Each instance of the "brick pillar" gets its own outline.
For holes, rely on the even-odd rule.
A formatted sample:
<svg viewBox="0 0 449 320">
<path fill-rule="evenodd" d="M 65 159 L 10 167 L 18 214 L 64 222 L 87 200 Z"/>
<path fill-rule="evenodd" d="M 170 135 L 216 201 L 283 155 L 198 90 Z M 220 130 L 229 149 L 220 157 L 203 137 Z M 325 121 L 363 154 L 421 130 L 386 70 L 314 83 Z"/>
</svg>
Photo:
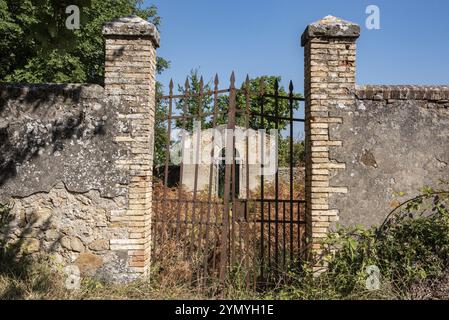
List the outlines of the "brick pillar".
<svg viewBox="0 0 449 320">
<path fill-rule="evenodd" d="M 339 148 L 343 142 L 333 138 L 332 131 L 342 123 L 342 118 L 336 116 L 334 111 L 355 104 L 353 92 L 355 88 L 355 69 L 356 41 L 360 34 L 360 26 L 334 17 L 329 16 L 308 26 L 302 36 L 300 44 L 304 47 L 305 67 L 305 95 L 306 103 L 305 107 L 306 159 L 306 199 L 307 235 L 309 247 L 314 254 L 320 253 L 321 249 L 320 242 L 339 219 L 339 208 L 332 207 L 332 197 L 337 197 L 348 192 L 347 187 L 333 184 L 332 179 L 334 173 L 338 170 L 345 170 L 345 164 L 334 161 L 332 155 L 334 148 Z"/>
<path fill-rule="evenodd" d="M 151 218 L 153 149 L 154 131 L 155 99 L 156 49 L 159 45 L 159 33 L 154 25 L 136 16 L 131 16 L 108 23 L 102 28 L 106 43 L 105 84 L 105 89 L 110 99 L 119 105 L 118 112 L 118 134 L 115 139 L 123 151 L 122 156 L 114 164 L 129 173 L 128 183 L 125 187 L 127 196 L 126 210 L 111 213 L 111 222 L 120 228 L 124 228 L 128 231 L 126 235 L 113 236 L 110 242 L 111 250 L 116 251 L 126 261 L 125 266 L 127 278 L 131 279 L 147 273 L 150 261 L 151 235 L 150 228 Z"/>
</svg>

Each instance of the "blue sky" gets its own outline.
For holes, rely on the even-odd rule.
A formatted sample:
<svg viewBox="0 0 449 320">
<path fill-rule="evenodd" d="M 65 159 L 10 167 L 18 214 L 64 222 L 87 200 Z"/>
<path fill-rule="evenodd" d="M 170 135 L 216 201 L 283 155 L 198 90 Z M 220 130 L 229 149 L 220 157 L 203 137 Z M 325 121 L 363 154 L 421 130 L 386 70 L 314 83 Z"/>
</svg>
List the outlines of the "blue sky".
<svg viewBox="0 0 449 320">
<path fill-rule="evenodd" d="M 146 0 L 144 4 L 155 4 L 162 19 L 161 30 L 161 47 L 157 54 L 171 61 L 171 68 L 159 76 L 159 80 L 166 85 L 171 77 L 177 83 L 183 83 L 186 76 L 192 68 L 199 68 L 206 80 L 211 80 L 216 72 L 222 78 L 222 86 L 226 86 L 232 69 L 236 72 L 237 81 L 241 82 L 248 73 L 252 77 L 262 75 L 277 75 L 282 76 L 284 84 L 289 80 L 294 80 L 296 92 L 303 92 L 303 50 L 300 46 L 299 39 L 305 27 L 310 23 L 330 14 L 358 23 L 362 26 L 362 34 L 358 42 L 357 84 L 449 84 L 449 0 L 408 1 L 400 0 L 343 0 L 239 0 Z M 365 28 L 365 8 L 371 4 L 377 5 L 380 9 L 381 30 L 369 30 Z"/>
</svg>

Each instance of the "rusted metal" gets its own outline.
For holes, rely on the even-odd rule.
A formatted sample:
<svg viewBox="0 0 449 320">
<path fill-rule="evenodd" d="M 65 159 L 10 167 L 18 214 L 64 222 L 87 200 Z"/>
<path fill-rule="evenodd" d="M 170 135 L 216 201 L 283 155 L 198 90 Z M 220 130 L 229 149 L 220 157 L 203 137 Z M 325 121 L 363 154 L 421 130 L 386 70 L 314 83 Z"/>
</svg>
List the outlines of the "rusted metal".
<svg viewBox="0 0 449 320">
<path fill-rule="evenodd" d="M 280 171 L 276 170 L 275 177 L 275 232 L 275 268 L 278 269 L 279 247 L 279 226 L 278 222 L 279 218 L 279 172 Z M 279 84 L 277 78 L 274 85 L 275 93 L 275 128 L 278 133 L 279 127 Z M 275 165 L 279 168 L 278 164 Z M 289 138 L 292 139 L 292 137 Z"/>
<path fill-rule="evenodd" d="M 231 179 L 233 170 L 234 158 L 234 150 L 235 146 L 234 141 L 234 137 L 231 130 L 235 129 L 235 85 L 235 76 L 233 72 L 230 79 L 230 83 L 229 110 L 226 137 L 225 162 L 225 182 L 223 199 L 224 203 L 223 222 L 224 224 L 222 232 L 221 244 L 220 275 L 220 280 L 224 282 L 230 254 L 231 253 L 228 244 L 231 230 L 230 229 L 230 222 L 234 219 L 230 218 L 231 201 L 230 196 L 232 185 Z"/>
<path fill-rule="evenodd" d="M 260 150 L 261 154 L 260 158 L 261 164 L 260 168 L 261 172 L 260 179 L 260 211 L 261 217 L 260 234 L 260 274 L 262 279 L 264 279 L 265 273 L 264 274 L 265 260 L 265 228 L 264 223 L 265 215 L 265 204 L 264 199 L 265 195 L 264 184 L 264 177 L 263 173 L 264 167 L 264 136 L 262 135 L 258 138 L 260 138 Z M 264 80 L 262 77 L 260 80 L 260 124 L 259 128 L 264 130 L 264 107 L 265 99 L 264 84 Z"/>
<path fill-rule="evenodd" d="M 304 242 L 304 199 L 298 196 L 295 174 L 293 127 L 295 123 L 304 122 L 304 118 L 294 117 L 294 105 L 303 100 L 293 93 L 293 83 L 289 84 L 288 95 L 281 94 L 278 81 L 273 87 L 267 88 L 267 84 L 261 77 L 258 92 L 251 92 L 251 82 L 248 75 L 240 88 L 236 87 L 235 73 L 231 73 L 229 88 L 220 91 L 218 74 L 213 80 L 213 86 L 204 83 L 203 78 L 192 88 L 186 79 L 182 94 L 175 94 L 173 80 L 169 85 L 169 94 L 158 99 L 168 104 L 168 112 L 159 121 L 165 121 L 167 130 L 164 153 L 163 176 L 161 183 L 155 182 L 152 228 L 153 244 L 153 261 L 159 263 L 165 259 L 172 259 L 172 263 L 176 263 L 176 259 L 181 259 L 191 264 L 192 272 L 190 278 L 193 283 L 201 285 L 216 277 L 223 282 L 231 268 L 238 266 L 246 269 L 246 286 L 269 282 L 273 279 L 276 270 L 290 268 L 299 254 Z M 224 150 L 211 149 L 211 162 L 208 166 L 208 186 L 201 190 L 199 180 L 205 169 L 196 160 L 194 166 L 193 181 L 183 181 L 186 168 L 181 160 L 179 167 L 178 185 L 169 185 L 171 136 L 175 129 L 190 129 L 194 119 L 215 128 L 226 120 L 226 142 Z M 258 148 L 260 153 L 260 171 L 264 170 L 265 153 L 268 142 L 263 131 L 259 131 L 259 146 L 250 146 L 249 136 L 245 138 L 243 150 L 237 153 L 234 133 L 237 123 L 245 129 L 260 130 L 273 127 L 288 135 L 289 171 L 289 186 L 284 186 L 286 180 L 281 180 L 277 171 L 271 183 L 260 174 L 260 187 L 257 192 L 250 188 L 250 170 L 249 155 Z M 220 181 L 219 163 L 224 160 L 224 178 Z M 164 251 L 169 243 L 180 254 Z M 190 191 L 183 187 L 184 182 L 194 186 Z M 201 144 L 201 136 L 195 136 L 198 148 Z M 224 180 L 223 193 L 219 195 L 220 183 Z M 244 179 L 245 187 L 240 188 L 240 178 Z M 199 147 L 193 156 L 198 160 Z M 285 103 L 290 109 L 285 113 Z M 281 186 L 286 192 L 280 194 Z M 213 146 L 215 136 L 211 136 Z M 284 107 L 280 112 L 281 102 Z M 157 189 L 159 185 L 164 189 Z"/>
<path fill-rule="evenodd" d="M 250 110 L 250 80 L 248 74 L 245 80 L 245 86 L 244 90 L 245 96 L 245 129 L 247 130 L 249 129 L 250 115 L 251 117 Z M 246 135 L 245 140 L 245 155 L 246 177 L 246 199 L 250 199 L 250 189 L 249 184 L 250 182 L 249 177 L 250 173 L 249 168 L 249 137 L 250 136 Z M 245 243 L 249 245 L 250 224 L 248 220 L 248 211 L 247 202 L 245 202 L 245 211 L 244 213 L 246 221 L 247 221 L 245 231 Z M 245 266 L 246 270 L 250 270 L 250 255 L 246 253 L 245 258 Z M 251 280 L 249 272 L 247 272 L 246 277 L 246 284 L 248 288 Z M 243 249 L 240 250 L 243 252 Z"/>
<path fill-rule="evenodd" d="M 212 205 L 212 196 L 213 174 L 215 154 L 215 149 L 216 148 L 212 147 L 211 154 L 211 159 L 209 169 L 209 174 L 208 197 L 207 216 L 206 218 L 209 223 L 211 213 Z M 218 89 L 219 81 L 218 74 L 216 74 L 214 79 L 213 104 L 213 110 L 212 127 L 215 128 L 217 123 L 218 105 L 218 95 L 219 91 Z M 208 267 L 209 245 L 209 227 L 207 224 L 206 229 L 205 239 L 204 256 L 203 261 L 204 278 L 207 278 L 208 272 Z M 215 136 L 212 136 L 212 146 L 215 142 Z M 215 251 L 214 254 L 215 257 Z"/>
<path fill-rule="evenodd" d="M 293 131 L 293 99 L 292 101 L 293 95 L 293 84 L 290 80 L 289 89 L 289 93 L 290 101 L 289 99 L 290 119 L 290 142 L 289 146 L 290 158 L 290 173 L 289 171 L 290 177 L 290 186 L 289 190 L 290 204 L 290 222 L 291 220 L 290 227 L 290 261 L 294 260 L 293 259 L 293 193 L 294 187 L 293 182 L 294 184 L 293 173 L 293 154 L 294 150 L 292 141 Z"/>
</svg>

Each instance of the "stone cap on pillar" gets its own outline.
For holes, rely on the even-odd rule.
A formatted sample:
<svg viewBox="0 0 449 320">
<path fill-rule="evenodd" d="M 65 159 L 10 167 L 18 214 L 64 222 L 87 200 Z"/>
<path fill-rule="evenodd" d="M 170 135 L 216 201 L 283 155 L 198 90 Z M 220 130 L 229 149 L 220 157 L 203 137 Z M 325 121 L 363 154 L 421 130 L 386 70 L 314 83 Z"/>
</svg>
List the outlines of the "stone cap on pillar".
<svg viewBox="0 0 449 320">
<path fill-rule="evenodd" d="M 102 32 L 105 37 L 123 36 L 126 37 L 149 38 L 151 39 L 156 47 L 159 47 L 160 41 L 160 36 L 158 31 L 155 25 L 135 15 L 131 15 L 131 16 L 120 18 L 111 22 L 106 23 L 103 27 Z"/>
<path fill-rule="evenodd" d="M 313 23 L 308 26 L 302 35 L 301 40 L 301 46 L 305 46 L 307 42 L 311 39 L 316 38 L 348 38 L 357 39 L 360 35 L 360 25 L 329 15 L 320 20 Z"/>
</svg>

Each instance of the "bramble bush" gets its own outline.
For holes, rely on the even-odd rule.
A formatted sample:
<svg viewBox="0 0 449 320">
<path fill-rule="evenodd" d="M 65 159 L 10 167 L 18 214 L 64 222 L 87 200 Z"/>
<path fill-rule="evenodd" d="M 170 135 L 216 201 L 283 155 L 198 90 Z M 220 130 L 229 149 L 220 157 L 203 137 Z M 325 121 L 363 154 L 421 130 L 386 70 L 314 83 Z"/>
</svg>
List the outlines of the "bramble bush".
<svg viewBox="0 0 449 320">
<path fill-rule="evenodd" d="M 323 241 L 324 253 L 320 258 L 325 260 L 328 264 L 327 269 L 318 276 L 313 275 L 310 267 L 306 266 L 302 275 L 293 276 L 294 280 L 291 284 L 279 292 L 279 297 L 293 299 L 321 299 L 404 298 L 425 298 L 422 294 L 424 283 L 430 283 L 434 284 L 445 280 L 448 275 L 449 255 L 449 191 L 441 190 L 434 190 L 427 187 L 422 190 L 421 195 L 406 202 L 393 210 L 381 226 L 365 229 L 361 227 L 349 228 L 341 228 Z M 380 269 L 380 290 L 370 290 L 366 287 L 367 267 L 375 265 Z M 445 292 L 431 293 L 427 287 L 425 297 L 433 298 L 442 294 L 449 298 L 449 290 Z"/>
</svg>

